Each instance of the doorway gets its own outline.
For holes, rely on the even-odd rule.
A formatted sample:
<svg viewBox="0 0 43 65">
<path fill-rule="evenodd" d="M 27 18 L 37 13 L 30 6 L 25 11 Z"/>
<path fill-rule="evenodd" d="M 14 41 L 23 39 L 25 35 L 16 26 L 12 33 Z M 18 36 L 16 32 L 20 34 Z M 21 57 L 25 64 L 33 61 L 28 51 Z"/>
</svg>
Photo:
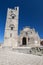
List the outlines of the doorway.
<svg viewBox="0 0 43 65">
<path fill-rule="evenodd" d="M 26 45 L 26 37 L 23 37 L 22 41 L 22 45 Z"/>
</svg>

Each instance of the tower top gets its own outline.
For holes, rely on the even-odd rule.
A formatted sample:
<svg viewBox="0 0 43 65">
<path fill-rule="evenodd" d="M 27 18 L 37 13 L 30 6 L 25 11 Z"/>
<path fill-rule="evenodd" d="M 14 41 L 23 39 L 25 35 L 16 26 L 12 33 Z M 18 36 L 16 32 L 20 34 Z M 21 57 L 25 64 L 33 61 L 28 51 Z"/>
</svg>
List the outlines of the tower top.
<svg viewBox="0 0 43 65">
<path fill-rule="evenodd" d="M 11 10 L 16 10 L 14 11 L 19 10 L 19 9 L 18 5 L 17 7 L 14 7 L 14 9 L 12 8 L 8 8 L 8 11 L 10 9 Z"/>
</svg>

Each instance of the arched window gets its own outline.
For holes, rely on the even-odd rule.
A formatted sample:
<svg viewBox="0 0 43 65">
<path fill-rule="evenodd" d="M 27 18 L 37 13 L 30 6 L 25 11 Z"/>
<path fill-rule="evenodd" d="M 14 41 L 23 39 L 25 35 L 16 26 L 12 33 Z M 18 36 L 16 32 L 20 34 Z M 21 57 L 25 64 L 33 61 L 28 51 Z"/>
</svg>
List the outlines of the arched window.
<svg viewBox="0 0 43 65">
<path fill-rule="evenodd" d="M 13 30 L 13 27 L 11 27 L 11 30 Z"/>
<path fill-rule="evenodd" d="M 43 46 L 43 41 L 41 41 L 40 44 L 41 45 Z"/>
<path fill-rule="evenodd" d="M 10 24 L 10 26 L 9 26 L 12 31 L 15 27 L 14 24 Z"/>
</svg>

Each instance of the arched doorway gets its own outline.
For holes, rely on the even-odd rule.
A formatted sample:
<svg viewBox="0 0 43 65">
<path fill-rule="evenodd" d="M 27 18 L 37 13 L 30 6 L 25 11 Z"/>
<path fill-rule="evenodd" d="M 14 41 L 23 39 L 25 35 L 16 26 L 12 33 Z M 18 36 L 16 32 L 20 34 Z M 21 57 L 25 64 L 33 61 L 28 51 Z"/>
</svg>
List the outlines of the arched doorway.
<svg viewBox="0 0 43 65">
<path fill-rule="evenodd" d="M 22 41 L 22 45 L 26 45 L 26 37 L 23 37 Z"/>
</svg>

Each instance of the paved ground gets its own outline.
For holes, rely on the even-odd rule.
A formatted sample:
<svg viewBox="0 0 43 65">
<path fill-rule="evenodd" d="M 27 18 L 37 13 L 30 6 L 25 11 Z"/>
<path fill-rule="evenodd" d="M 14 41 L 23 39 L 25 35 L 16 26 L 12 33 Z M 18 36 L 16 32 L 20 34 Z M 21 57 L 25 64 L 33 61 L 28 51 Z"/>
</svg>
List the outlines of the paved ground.
<svg viewBox="0 0 43 65">
<path fill-rule="evenodd" d="M 5 48 L 6 49 L 1 48 L 3 49 L 0 49 L 0 65 L 43 65 L 43 56 L 38 56 L 30 54 L 27 54 L 15 52 L 13 50 Z"/>
</svg>

